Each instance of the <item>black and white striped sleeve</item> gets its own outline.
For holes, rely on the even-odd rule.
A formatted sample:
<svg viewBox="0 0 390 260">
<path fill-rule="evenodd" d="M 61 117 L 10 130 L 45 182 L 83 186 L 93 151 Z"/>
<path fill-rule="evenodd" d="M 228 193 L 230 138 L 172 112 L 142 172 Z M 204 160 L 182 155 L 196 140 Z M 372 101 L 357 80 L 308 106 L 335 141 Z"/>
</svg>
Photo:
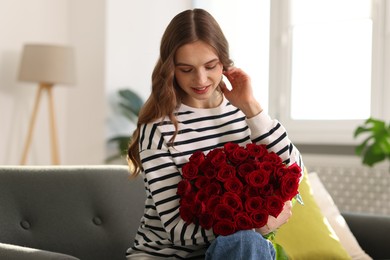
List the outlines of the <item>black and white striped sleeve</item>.
<svg viewBox="0 0 390 260">
<path fill-rule="evenodd" d="M 140 147 L 140 155 L 146 181 L 158 215 L 166 232 L 173 244 L 182 246 L 187 245 L 200 244 L 204 244 L 208 241 L 214 238 L 213 232 L 204 230 L 197 225 L 193 224 L 187 225 L 181 218 L 179 212 L 179 197 L 177 194 L 177 185 L 182 178 L 177 167 L 159 130 L 159 128 L 152 124 L 148 124 L 143 127 L 142 131 Z"/>
</svg>

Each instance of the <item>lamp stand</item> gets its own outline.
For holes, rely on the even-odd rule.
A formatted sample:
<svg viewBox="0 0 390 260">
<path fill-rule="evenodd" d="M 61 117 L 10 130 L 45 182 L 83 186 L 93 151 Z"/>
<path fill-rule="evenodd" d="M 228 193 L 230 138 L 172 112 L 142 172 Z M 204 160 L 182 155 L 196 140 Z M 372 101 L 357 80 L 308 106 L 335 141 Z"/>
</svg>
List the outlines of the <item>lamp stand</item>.
<svg viewBox="0 0 390 260">
<path fill-rule="evenodd" d="M 42 92 L 47 91 L 48 95 L 49 109 L 50 133 L 51 145 L 51 149 L 52 153 L 51 154 L 52 164 L 56 165 L 60 163 L 58 149 L 57 137 L 56 128 L 54 108 L 54 102 L 52 92 L 53 84 L 44 83 L 40 83 L 37 94 L 35 100 L 32 116 L 31 116 L 27 138 L 24 148 L 23 155 L 21 160 L 21 164 L 24 165 L 26 164 L 28 152 L 30 147 L 37 114 L 42 94 Z"/>
</svg>

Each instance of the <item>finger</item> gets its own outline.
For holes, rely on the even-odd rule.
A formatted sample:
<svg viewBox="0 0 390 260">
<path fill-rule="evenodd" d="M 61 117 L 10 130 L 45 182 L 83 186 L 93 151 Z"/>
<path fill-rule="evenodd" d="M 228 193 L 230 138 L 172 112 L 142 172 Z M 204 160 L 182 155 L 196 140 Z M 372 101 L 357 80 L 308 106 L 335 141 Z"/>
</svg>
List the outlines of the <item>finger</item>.
<svg viewBox="0 0 390 260">
<path fill-rule="evenodd" d="M 236 76 L 238 71 L 239 72 L 241 70 L 235 67 L 231 67 L 233 68 L 230 68 L 222 73 L 224 74 L 224 75 L 229 78 L 229 77 L 233 79 L 235 74 Z"/>
<path fill-rule="evenodd" d="M 291 209 L 292 207 L 292 201 L 286 201 L 284 205 L 284 209 L 285 208 Z"/>
</svg>

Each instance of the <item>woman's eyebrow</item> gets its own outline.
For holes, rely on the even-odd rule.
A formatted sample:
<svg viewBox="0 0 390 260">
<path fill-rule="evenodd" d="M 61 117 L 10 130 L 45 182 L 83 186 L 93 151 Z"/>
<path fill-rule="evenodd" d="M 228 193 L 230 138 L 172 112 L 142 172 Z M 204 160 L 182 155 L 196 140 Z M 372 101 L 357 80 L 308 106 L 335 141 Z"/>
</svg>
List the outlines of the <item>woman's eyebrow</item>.
<svg viewBox="0 0 390 260">
<path fill-rule="evenodd" d="M 178 62 L 180 63 L 176 63 L 175 66 L 192 66 L 194 65 L 184 63 L 182 62 Z M 219 61 L 218 57 L 217 59 L 216 57 L 215 59 L 213 59 L 203 64 L 206 65 L 207 65 L 207 64 Z"/>
</svg>

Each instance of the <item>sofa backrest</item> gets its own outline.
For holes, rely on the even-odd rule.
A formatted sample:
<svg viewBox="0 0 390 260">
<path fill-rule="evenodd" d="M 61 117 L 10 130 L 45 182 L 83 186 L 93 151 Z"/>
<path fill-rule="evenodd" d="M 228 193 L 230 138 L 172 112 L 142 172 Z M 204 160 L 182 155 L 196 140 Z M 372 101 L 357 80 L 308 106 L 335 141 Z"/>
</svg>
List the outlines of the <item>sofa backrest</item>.
<svg viewBox="0 0 390 260">
<path fill-rule="evenodd" d="M 130 179 L 127 166 L 0 166 L 0 242 L 68 254 L 84 260 L 92 259 L 96 260 L 101 259 L 125 259 L 126 249 L 131 246 L 143 212 L 145 195 L 144 187 L 140 178 Z"/>
</svg>

